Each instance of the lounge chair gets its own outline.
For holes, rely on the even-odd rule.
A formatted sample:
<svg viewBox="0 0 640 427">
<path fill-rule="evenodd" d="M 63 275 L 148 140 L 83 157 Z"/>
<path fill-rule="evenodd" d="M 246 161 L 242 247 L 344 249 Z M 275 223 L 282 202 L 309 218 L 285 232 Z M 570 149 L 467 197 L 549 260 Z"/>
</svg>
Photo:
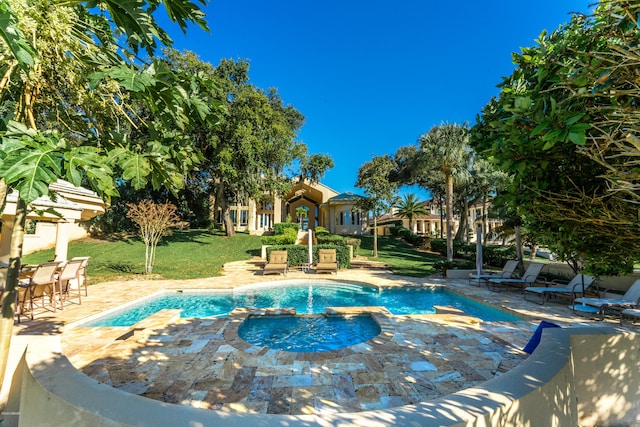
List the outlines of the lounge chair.
<svg viewBox="0 0 640 427">
<path fill-rule="evenodd" d="M 526 287 L 524 290 L 524 299 L 530 301 L 543 305 L 551 296 L 564 296 L 569 297 L 572 303 L 577 294 L 584 296 L 585 291 L 594 284 L 595 278 L 591 276 L 582 274 L 578 274 L 570 281 L 563 286 L 557 286 L 562 281 L 556 280 L 552 280 L 547 287 Z"/>
<path fill-rule="evenodd" d="M 37 266 L 31 275 L 18 281 L 18 297 L 16 313 L 18 322 L 20 322 L 20 316 L 28 298 L 29 304 L 30 316 L 33 321 L 34 315 L 34 302 L 39 301 L 42 308 L 45 308 L 45 295 L 49 295 L 52 309 L 55 313 L 57 304 L 55 275 L 60 263 L 60 262 L 47 262 Z"/>
<path fill-rule="evenodd" d="M 634 323 L 639 320 L 640 320 L 640 309 L 636 308 L 629 308 L 622 310 L 620 313 L 620 324 L 622 327 L 623 323 L 623 318 L 628 317 L 632 318 Z"/>
<path fill-rule="evenodd" d="M 508 260 L 503 267 L 502 271 L 497 273 L 470 274 L 469 279 L 469 284 L 474 284 L 478 286 L 490 279 L 495 278 L 509 278 L 513 277 L 517 268 L 519 264 L 519 260 Z"/>
<path fill-rule="evenodd" d="M 609 309 L 620 312 L 626 309 L 640 308 L 640 279 L 637 279 L 630 287 L 621 298 L 592 298 L 584 297 L 576 298 L 573 304 L 568 307 L 573 310 L 575 314 L 588 313 L 599 315 L 600 319 L 604 319 L 605 311 Z"/>
<path fill-rule="evenodd" d="M 495 278 L 487 280 L 487 285 L 489 289 L 495 292 L 501 291 L 506 289 L 510 286 L 518 287 L 522 290 L 526 287 L 538 281 L 539 275 L 545 264 L 532 262 L 530 264 L 521 278 Z"/>
<path fill-rule="evenodd" d="M 85 292 L 85 296 L 89 295 L 88 294 L 87 285 L 88 287 L 87 272 L 88 262 L 90 258 L 91 257 L 87 256 L 82 257 L 73 257 L 70 261 L 80 260 L 84 261 L 80 269 L 78 277 L 78 289 L 84 284 Z"/>
<path fill-rule="evenodd" d="M 335 272 L 337 275 L 339 265 L 336 256 L 336 249 L 318 249 L 318 262 L 316 265 L 316 273 L 326 272 L 327 273 L 331 273 Z"/>
<path fill-rule="evenodd" d="M 60 300 L 61 308 L 63 308 L 63 301 L 68 300 L 71 296 L 70 287 L 71 289 L 70 282 L 75 279 L 78 283 L 77 292 L 78 303 L 81 304 L 81 297 L 80 278 L 82 267 L 85 261 L 81 259 L 72 259 L 67 262 L 59 273 L 58 272 L 55 276 L 60 294 Z"/>
<path fill-rule="evenodd" d="M 286 275 L 288 271 L 287 251 L 281 251 L 275 250 L 271 251 L 269 261 L 264 266 L 263 271 L 263 275 L 270 274 L 281 274 Z"/>
</svg>

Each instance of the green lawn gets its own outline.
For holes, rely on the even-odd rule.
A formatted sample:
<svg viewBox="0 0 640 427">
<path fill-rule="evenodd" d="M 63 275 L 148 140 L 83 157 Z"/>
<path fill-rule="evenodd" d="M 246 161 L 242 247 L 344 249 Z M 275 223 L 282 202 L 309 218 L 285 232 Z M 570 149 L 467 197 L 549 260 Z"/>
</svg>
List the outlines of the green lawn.
<svg viewBox="0 0 640 427">
<path fill-rule="evenodd" d="M 170 236 L 164 237 L 158 246 L 153 272 L 155 277 L 161 277 L 169 279 L 187 279 L 208 277 L 220 275 L 223 264 L 230 261 L 243 260 L 260 255 L 261 242 L 260 237 L 241 233 L 232 238 L 225 237 L 223 233 L 206 230 L 177 230 Z M 144 263 L 145 245 L 138 237 L 115 240 L 86 239 L 69 243 L 68 258 L 76 256 L 91 256 L 88 271 L 91 283 L 131 278 L 135 276 L 141 277 L 144 273 Z M 22 262 L 28 264 L 37 264 L 54 258 L 54 249 L 29 254 L 23 257 Z"/>
<path fill-rule="evenodd" d="M 231 261 L 244 260 L 260 255 L 261 242 L 260 237 L 241 233 L 232 238 L 226 238 L 222 232 L 204 230 L 176 230 L 172 236 L 164 237 L 158 246 L 155 265 L 153 270 L 154 278 L 179 279 L 190 279 L 216 276 L 220 275 L 223 264 Z M 114 280 L 125 280 L 144 276 L 144 243 L 137 237 L 109 240 L 87 239 L 71 242 L 68 251 L 68 259 L 77 256 L 90 256 L 88 274 L 92 283 Z M 380 236 L 378 244 L 379 257 L 375 260 L 389 264 L 395 274 L 409 276 L 420 277 L 436 273 L 432 266 L 440 257 L 419 252 L 401 240 Z M 54 258 L 54 248 L 26 255 L 21 261 L 25 264 L 37 264 Z M 371 258 L 373 247 L 373 237 L 367 236 L 362 238 L 362 244 L 359 254 Z"/>
<path fill-rule="evenodd" d="M 366 236 L 361 238 L 362 242 L 359 254 L 367 257 L 371 260 L 383 262 L 390 266 L 394 274 L 416 277 L 422 277 L 433 274 L 437 272 L 433 267 L 434 262 L 442 260 L 442 257 L 418 251 L 404 241 L 390 236 L 378 236 L 378 257 L 374 259 L 371 255 L 373 251 L 373 236 Z"/>
</svg>

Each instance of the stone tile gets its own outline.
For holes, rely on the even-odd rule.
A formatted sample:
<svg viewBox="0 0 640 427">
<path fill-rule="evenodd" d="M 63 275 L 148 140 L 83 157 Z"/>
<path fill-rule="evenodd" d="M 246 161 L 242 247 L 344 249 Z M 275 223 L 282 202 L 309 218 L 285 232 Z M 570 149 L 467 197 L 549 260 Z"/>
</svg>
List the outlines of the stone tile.
<svg viewBox="0 0 640 427">
<path fill-rule="evenodd" d="M 352 382 L 351 375 L 344 373 L 342 374 L 336 374 L 332 375 L 333 386 L 335 393 L 337 399 L 352 399 L 356 396 L 354 387 Z"/>
<path fill-rule="evenodd" d="M 319 414 L 335 412 L 381 409 L 440 397 L 471 386 L 510 370 L 527 357 L 521 350 L 534 332 L 539 321 L 465 323 L 454 319 L 429 315 L 406 316 L 374 315 L 381 323 L 382 333 L 368 343 L 333 352 L 296 354 L 252 346 L 237 337 L 237 328 L 242 318 L 196 319 L 177 319 L 170 313 L 161 312 L 132 327 L 102 328 L 66 327 L 68 323 L 164 289 L 230 288 L 242 284 L 282 280 L 276 277 L 264 277 L 248 271 L 238 271 L 219 277 L 189 281 L 145 281 L 143 286 L 126 286 L 114 282 L 90 286 L 89 295 L 81 305 L 74 304 L 53 315 L 24 321 L 14 327 L 14 333 L 62 334 L 61 344 L 64 353 L 74 365 L 98 381 L 157 399 L 213 410 L 235 412 Z M 340 280 L 371 283 L 382 287 L 440 285 L 478 300 L 492 301 L 514 309 L 535 319 L 548 319 L 564 326 L 593 324 L 575 316 L 561 304 L 536 305 L 524 301 L 520 294 L 512 292 L 496 294 L 482 288 L 469 287 L 467 282 L 434 278 L 403 278 L 385 273 L 351 269 L 340 273 Z M 303 273 L 291 272 L 286 279 L 308 278 Z M 281 381 L 275 389 L 273 383 L 278 376 L 287 377 Z M 248 316 L 248 311 L 239 310 L 240 316 Z"/>
<path fill-rule="evenodd" d="M 283 387 L 277 388 L 272 388 L 269 402 L 267 410 L 267 413 L 274 414 L 291 414 L 292 398 L 292 387 Z"/>
</svg>

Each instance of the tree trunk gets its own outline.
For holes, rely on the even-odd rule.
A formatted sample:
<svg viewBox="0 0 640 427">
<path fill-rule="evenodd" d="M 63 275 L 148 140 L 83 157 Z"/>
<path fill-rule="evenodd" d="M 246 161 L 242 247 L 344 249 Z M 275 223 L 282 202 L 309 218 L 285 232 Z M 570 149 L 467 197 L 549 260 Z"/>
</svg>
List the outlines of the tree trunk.
<svg viewBox="0 0 640 427">
<path fill-rule="evenodd" d="M 524 258 L 523 257 L 523 247 L 522 245 L 521 226 L 516 226 L 515 229 L 515 238 L 516 254 L 518 261 L 522 262 Z"/>
<path fill-rule="evenodd" d="M 482 224 L 483 234 L 485 237 L 485 241 L 486 243 L 488 232 L 488 222 L 487 201 L 487 197 L 486 193 L 483 197 L 482 214 Z"/>
<path fill-rule="evenodd" d="M 222 211 L 222 221 L 225 232 L 227 237 L 233 237 L 235 234 L 235 230 L 233 222 L 230 215 L 230 209 L 225 193 L 224 185 L 220 183 L 217 193 L 216 202 Z"/>
<path fill-rule="evenodd" d="M 454 240 L 460 242 L 468 242 L 468 230 L 469 226 L 468 215 L 468 202 L 465 200 L 460 207 L 460 219 L 459 228 L 455 235 Z"/>
<path fill-rule="evenodd" d="M 533 261 L 536 258 L 538 245 L 536 244 L 530 246 L 531 250 L 530 254 L 529 259 Z"/>
<path fill-rule="evenodd" d="M 0 213 L 4 212 L 4 208 L 6 203 L 6 196 L 8 192 L 8 187 L 5 182 L 4 178 L 0 178 Z"/>
<path fill-rule="evenodd" d="M 235 230 L 233 222 L 231 218 L 230 211 L 230 207 L 226 205 L 226 202 L 223 208 L 222 206 L 223 212 L 223 222 L 227 238 L 228 237 L 233 237 L 235 234 Z"/>
<path fill-rule="evenodd" d="M 378 257 L 378 253 L 377 240 L 378 242 L 377 236 L 378 238 L 377 231 L 377 216 L 375 208 L 374 209 L 374 225 L 373 246 L 373 258 L 377 258 Z"/>
<path fill-rule="evenodd" d="M 442 200 L 439 196 L 438 200 L 438 204 L 440 212 L 440 239 L 444 238 L 443 237 L 444 230 L 443 221 L 443 213 L 442 204 Z"/>
<path fill-rule="evenodd" d="M 446 223 L 447 231 L 446 235 L 447 241 L 447 261 L 453 261 L 453 256 L 454 252 L 453 247 L 453 217 L 452 219 L 453 211 L 453 178 L 449 172 L 446 176 Z"/>
<path fill-rule="evenodd" d="M 21 198 L 18 198 L 11 243 L 9 264 L 5 289 L 5 296 L 2 302 L 2 306 L 0 322 L 0 384 L 3 384 L 8 359 L 18 292 L 17 288 L 21 264 L 22 249 L 24 238 L 24 230 L 26 223 L 27 209 L 26 205 Z"/>
</svg>

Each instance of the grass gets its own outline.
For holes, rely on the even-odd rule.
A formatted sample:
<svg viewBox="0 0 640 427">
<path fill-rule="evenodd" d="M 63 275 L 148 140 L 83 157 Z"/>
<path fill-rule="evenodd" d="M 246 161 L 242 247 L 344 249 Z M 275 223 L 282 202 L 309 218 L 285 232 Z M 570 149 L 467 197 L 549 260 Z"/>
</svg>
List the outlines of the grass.
<svg viewBox="0 0 640 427">
<path fill-rule="evenodd" d="M 155 264 L 153 270 L 154 278 L 179 279 L 188 279 L 220 276 L 223 263 L 249 259 L 253 256 L 259 256 L 261 245 L 260 237 L 241 233 L 232 238 L 225 237 L 224 233 L 206 230 L 176 230 L 173 235 L 162 238 L 157 248 Z M 115 240 L 85 239 L 69 243 L 68 258 L 76 256 L 91 256 L 88 269 L 89 283 L 95 283 L 113 280 L 125 280 L 143 277 L 145 248 L 144 244 L 137 236 Z M 26 264 L 37 264 L 54 258 L 54 248 L 25 255 L 21 262 Z"/>
<path fill-rule="evenodd" d="M 232 238 L 226 238 L 222 232 L 205 230 L 175 230 L 173 235 L 164 237 L 157 248 L 156 259 L 153 271 L 153 278 L 178 279 L 192 279 L 219 276 L 224 263 L 249 259 L 253 256 L 259 256 L 261 245 L 260 237 L 241 233 Z M 91 256 L 88 271 L 90 283 L 96 283 L 115 280 L 129 280 L 144 277 L 144 243 L 137 237 L 123 237 L 118 239 L 86 239 L 70 242 L 68 252 L 68 259 L 77 256 Z M 432 263 L 442 259 L 438 256 L 420 252 L 403 241 L 387 236 L 378 236 L 378 256 L 375 260 L 389 264 L 394 274 L 416 277 L 422 277 L 436 273 Z M 54 258 L 54 248 L 25 255 L 21 261 L 25 264 L 38 264 Z M 363 236 L 360 254 L 367 256 L 372 260 L 373 240 L 372 236 Z"/>
<path fill-rule="evenodd" d="M 383 262 L 389 265 L 393 273 L 399 275 L 415 277 L 422 277 L 437 273 L 433 266 L 434 262 L 444 259 L 439 256 L 419 251 L 402 240 L 387 236 L 378 236 L 378 258 L 372 258 L 373 244 L 373 236 L 363 236 L 359 254 L 366 256 L 371 260 Z"/>
</svg>

